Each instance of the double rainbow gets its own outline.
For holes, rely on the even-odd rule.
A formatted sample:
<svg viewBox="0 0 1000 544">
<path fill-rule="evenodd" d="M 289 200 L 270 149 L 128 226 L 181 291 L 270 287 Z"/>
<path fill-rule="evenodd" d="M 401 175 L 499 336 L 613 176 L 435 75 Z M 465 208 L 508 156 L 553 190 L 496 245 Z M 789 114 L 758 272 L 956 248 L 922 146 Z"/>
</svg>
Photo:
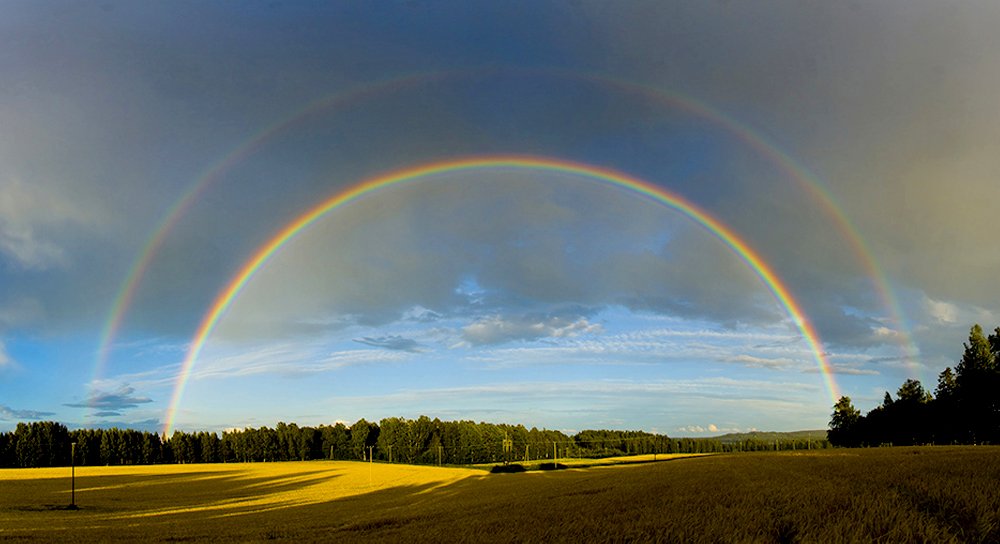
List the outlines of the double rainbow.
<svg viewBox="0 0 1000 544">
<path fill-rule="evenodd" d="M 918 351 L 911 337 L 897 298 L 873 254 L 853 223 L 848 219 L 819 179 L 759 132 L 727 114 L 691 97 L 643 84 L 592 73 L 550 69 L 501 68 L 502 69 L 450 71 L 411 74 L 363 84 L 316 100 L 267 126 L 207 168 L 168 211 L 136 257 L 113 301 L 100 338 L 94 370 L 94 380 L 102 377 L 116 338 L 136 295 L 139 285 L 168 235 L 197 200 L 229 170 L 260 149 L 268 142 L 318 113 L 345 108 L 376 97 L 440 81 L 459 80 L 494 75 L 511 75 L 572 81 L 602 86 L 619 93 L 636 96 L 693 114 L 712 123 L 738 138 L 783 171 L 818 204 L 849 246 L 864 270 L 884 308 L 888 310 L 898 338 L 902 357 L 918 378 L 922 368 L 914 362 Z"/>
<path fill-rule="evenodd" d="M 165 421 L 163 433 L 170 436 L 186 384 L 205 344 L 219 321 L 257 271 L 290 240 L 328 213 L 359 198 L 396 185 L 413 182 L 439 174 L 491 169 L 555 172 L 574 175 L 582 179 L 628 190 L 681 213 L 694 221 L 725 244 L 755 272 L 784 308 L 806 341 L 818 365 L 832 401 L 839 399 L 839 392 L 818 335 L 787 287 L 758 253 L 724 224 L 682 197 L 650 183 L 610 169 L 552 158 L 524 156 L 488 156 L 454 159 L 407 168 L 366 180 L 336 194 L 310 209 L 291 222 L 253 253 L 215 299 L 206 315 L 202 319 L 181 366 Z"/>
</svg>

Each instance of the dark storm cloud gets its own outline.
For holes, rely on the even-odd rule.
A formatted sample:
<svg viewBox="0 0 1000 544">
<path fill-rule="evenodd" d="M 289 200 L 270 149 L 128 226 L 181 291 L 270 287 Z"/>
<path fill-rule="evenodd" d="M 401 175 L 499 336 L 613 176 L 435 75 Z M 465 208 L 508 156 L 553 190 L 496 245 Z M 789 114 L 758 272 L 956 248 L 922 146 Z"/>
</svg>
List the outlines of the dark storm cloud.
<svg viewBox="0 0 1000 544">
<path fill-rule="evenodd" d="M 56 415 L 52 412 L 20 409 L 15 409 L 4 405 L 0 405 L 0 420 L 10 421 L 25 420 L 39 420 Z"/>
<path fill-rule="evenodd" d="M 769 78 L 737 80 L 741 64 L 759 65 L 771 54 L 790 55 L 783 42 L 795 38 L 784 23 L 774 42 L 749 33 L 740 22 L 748 19 L 746 8 L 714 6 L 607 7 L 584 4 L 570 8 L 536 4 L 528 21 L 516 10 L 482 5 L 462 11 L 423 6 L 411 10 L 418 18 L 386 19 L 367 9 L 327 7 L 309 14 L 287 7 L 246 11 L 215 33 L 220 13 L 206 12 L 196 25 L 157 5 L 150 14 L 124 5 L 110 13 L 80 9 L 74 24 L 61 28 L 42 16 L 16 30 L 22 38 L 13 68 L 20 89 L 11 127 L 56 126 L 64 137 L 56 141 L 17 137 L 17 156 L 68 156 L 39 170 L 14 162 L 27 181 L 54 180 L 53 193 L 67 186 L 90 188 L 97 199 L 72 198 L 86 217 L 113 217 L 113 226 L 79 239 L 47 234 L 23 220 L 13 224 L 0 239 L 8 254 L 33 267 L 73 263 L 56 286 L 23 281 L 21 293 L 36 293 L 52 322 L 100 318 L 156 221 L 202 171 L 256 131 L 312 99 L 373 79 L 363 66 L 379 66 L 378 79 L 412 70 L 457 69 L 495 64 L 517 67 L 556 66 L 603 72 L 610 60 L 641 81 L 673 72 L 677 80 L 660 82 L 668 91 L 684 81 L 724 104 L 745 96 L 771 96 L 770 80 L 788 80 L 809 63 L 776 63 Z M 652 179 L 682 193 L 710 196 L 723 212 L 732 201 L 759 218 L 761 201 L 753 193 L 729 192 L 730 179 L 754 178 L 752 171 L 727 177 L 724 168 L 696 172 L 717 181 L 703 187 L 659 174 L 675 166 L 650 160 L 678 145 L 662 146 L 647 126 L 672 120 L 680 112 L 568 78 L 503 75 L 477 78 L 464 77 L 376 92 L 343 108 L 324 111 L 284 132 L 222 174 L 173 231 L 142 280 L 125 327 L 186 335 L 233 268 L 284 223 L 334 188 L 394 167 L 459 154 L 511 150 L 559 156 L 591 155 L 636 174 L 657 173 Z M 512 229 L 488 217 L 460 217 L 441 223 L 499 251 L 494 265 L 473 272 L 492 288 L 498 308 L 529 300 L 594 304 L 620 303 L 652 310 L 736 322 L 774 314 L 738 291 L 746 285 L 732 282 L 732 271 L 708 262 L 670 266 L 662 256 L 616 255 L 602 285 L 587 281 L 595 271 L 568 260 L 553 259 L 564 239 L 535 237 L 535 248 L 513 247 L 503 241 Z M 465 271 L 450 263 L 430 265 L 411 255 L 409 263 L 397 263 L 409 277 L 409 299 L 385 305 L 396 294 L 364 291 L 350 311 L 360 322 L 378 324 L 398 317 L 407 304 L 422 304 L 439 310 L 457 305 L 453 292 Z M 796 7 L 784 15 L 814 26 L 820 10 Z M 643 282 L 636 296 L 601 291 L 630 282 Z M 287 41 L 281 22 L 297 21 L 297 40 Z M 30 98 L 37 93 L 63 105 L 57 110 Z M 625 31 L 650 27 L 663 21 L 672 32 Z M 478 37 L 474 45 L 452 47 L 472 30 Z M 752 12 L 759 25 L 778 25 L 778 19 Z M 638 145 L 647 157 L 615 156 Z M 783 247 L 765 232 L 757 237 L 760 244 Z M 134 146 L 133 133 L 144 134 L 152 145 Z M 121 103 L 136 105 L 128 117 L 115 110 Z M 829 255 L 818 242 L 804 254 Z M 68 68 L 57 73 L 40 67 L 60 62 Z M 129 30 L 137 25 L 151 27 L 140 37 Z M 357 37 L 347 41 L 319 39 L 330 35 Z M 103 137 L 89 134 L 99 118 Z M 698 59 L 666 52 L 696 51 Z M 77 212 L 69 226 L 81 233 Z M 799 240 L 811 229 L 795 225 Z M 713 77 L 732 79 L 717 88 Z M 756 219 L 739 231 L 754 232 Z M 671 70 L 664 72 L 656 63 L 666 60 Z M 114 176 L 101 167 L 115 164 Z"/>
<path fill-rule="evenodd" d="M 106 415 L 120 415 L 120 412 L 125 410 L 139 407 L 140 405 L 153 402 L 151 398 L 134 395 L 135 391 L 133 387 L 126 385 L 122 385 L 118 390 L 111 392 L 106 392 L 96 391 L 91 394 L 86 401 L 78 403 L 67 403 L 63 406 L 94 409 Z"/>
<path fill-rule="evenodd" d="M 942 354 L 934 317 L 919 309 L 924 296 L 996 316 L 1000 301 L 989 277 L 1000 271 L 1000 239 L 993 234 L 997 221 L 993 201 L 981 196 L 992 193 L 1000 163 L 994 142 L 1000 141 L 1000 113 L 993 98 L 1000 92 L 1000 64 L 995 63 L 1000 37 L 993 29 L 1000 19 L 1000 5 L 985 0 L 949 5 L 928 0 L 872 4 L 759 2 L 665 3 L 644 5 L 642 9 L 610 9 L 602 2 L 578 3 L 589 17 L 605 21 L 594 28 L 618 64 L 617 73 L 685 93 L 721 108 L 816 175 L 854 226 L 898 296 L 925 358 L 937 360 Z M 879 341 L 866 331 L 873 316 L 885 324 L 892 313 L 863 272 L 865 256 L 854 255 L 830 236 L 835 228 L 816 207 L 802 206 L 814 218 L 791 227 L 777 203 L 804 203 L 792 187 L 771 186 L 752 175 L 728 187 L 723 218 L 750 236 L 755 246 L 766 250 L 779 275 L 787 279 L 823 338 L 838 346 L 863 348 Z"/>
</svg>

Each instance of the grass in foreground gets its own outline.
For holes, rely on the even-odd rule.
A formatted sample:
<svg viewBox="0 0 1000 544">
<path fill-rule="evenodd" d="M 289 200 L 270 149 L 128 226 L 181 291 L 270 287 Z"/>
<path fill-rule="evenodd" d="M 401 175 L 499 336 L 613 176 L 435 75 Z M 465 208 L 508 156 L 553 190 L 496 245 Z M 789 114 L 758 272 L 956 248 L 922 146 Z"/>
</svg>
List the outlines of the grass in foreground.
<svg viewBox="0 0 1000 544">
<path fill-rule="evenodd" d="M 1000 447 L 940 447 L 721 455 L 666 462 L 489 476 L 480 470 L 341 462 L 77 468 L 77 512 L 54 509 L 69 502 L 68 469 L 0 470 L 0 540 L 92 541 L 114 539 L 169 541 L 246 541 L 274 539 L 340 541 L 709 541 L 816 542 L 881 541 L 1000 542 Z"/>
</svg>

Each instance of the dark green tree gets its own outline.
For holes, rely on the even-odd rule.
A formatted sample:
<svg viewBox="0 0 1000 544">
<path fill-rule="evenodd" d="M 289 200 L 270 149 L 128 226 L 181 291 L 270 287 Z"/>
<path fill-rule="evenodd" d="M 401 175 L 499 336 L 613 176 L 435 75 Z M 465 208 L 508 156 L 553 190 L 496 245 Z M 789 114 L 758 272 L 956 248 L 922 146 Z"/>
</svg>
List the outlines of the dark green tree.
<svg viewBox="0 0 1000 544">
<path fill-rule="evenodd" d="M 966 435 L 962 441 L 975 443 L 1000 440 L 1000 389 L 1000 376 L 997 369 L 996 359 L 991 343 L 998 343 L 993 337 L 988 338 L 984 335 L 981 327 L 977 324 L 970 329 L 969 342 L 964 345 L 964 352 L 961 360 L 956 367 L 956 377 L 958 413 L 967 428 Z"/>
<path fill-rule="evenodd" d="M 933 416 L 930 423 L 933 427 L 933 439 L 935 443 L 942 444 L 954 443 L 959 440 L 963 434 L 958 427 L 960 423 L 957 407 L 958 389 L 955 376 L 951 368 L 947 367 L 939 374 L 932 411 Z"/>
<path fill-rule="evenodd" d="M 855 408 L 852 403 L 850 397 L 846 396 L 842 396 L 834 406 L 834 411 L 831 418 L 827 435 L 830 443 L 836 446 L 852 446 L 857 445 L 858 441 L 856 434 L 858 423 L 861 417 L 860 411 Z"/>
<path fill-rule="evenodd" d="M 964 352 L 961 360 L 956 367 L 956 381 L 959 388 L 973 388 L 977 379 L 994 369 L 995 363 L 994 353 L 990 340 L 984 335 L 981 326 L 977 324 L 970 329 L 969 342 L 964 344 Z"/>
<path fill-rule="evenodd" d="M 957 391 L 957 384 L 956 379 L 951 367 L 947 367 L 938 375 L 938 384 L 934 394 L 938 400 L 949 399 L 954 399 Z"/>
<path fill-rule="evenodd" d="M 897 392 L 897 398 L 899 402 L 919 404 L 925 404 L 932 399 L 930 393 L 925 390 L 919 380 L 911 379 L 907 379 Z"/>
<path fill-rule="evenodd" d="M 377 424 L 367 422 L 363 417 L 353 424 L 350 429 L 350 433 L 351 447 L 356 459 L 365 460 L 368 454 L 368 448 L 377 444 L 379 429 Z"/>
</svg>

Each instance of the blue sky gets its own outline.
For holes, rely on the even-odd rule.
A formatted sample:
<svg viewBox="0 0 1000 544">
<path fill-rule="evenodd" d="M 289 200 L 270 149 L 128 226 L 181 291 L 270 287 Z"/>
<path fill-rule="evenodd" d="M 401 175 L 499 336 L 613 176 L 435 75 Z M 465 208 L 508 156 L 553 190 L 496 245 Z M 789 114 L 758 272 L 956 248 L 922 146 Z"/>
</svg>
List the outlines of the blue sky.
<svg viewBox="0 0 1000 544">
<path fill-rule="evenodd" d="M 0 431 L 23 421 L 52 418 L 71 425 L 161 428 L 193 334 L 214 299 L 254 250 L 313 204 L 378 174 L 456 157 L 523 154 L 611 168 L 681 195 L 732 229 L 769 264 L 814 324 L 841 391 L 867 410 L 911 376 L 933 389 L 938 372 L 957 361 L 970 325 L 1000 326 L 1000 241 L 992 199 L 999 167 L 1000 67 L 995 61 L 1000 10 L 994 3 L 885 2 L 873 7 L 790 2 L 737 3 L 539 2 L 72 3 L 8 2 L 0 26 L 0 410 Z M 699 437 L 729 431 L 825 428 L 833 404 L 813 355 L 785 309 L 743 260 L 690 218 L 636 195 L 564 173 L 479 169 L 385 189 L 337 209 L 291 241 L 256 274 L 220 321 L 192 370 L 175 422 L 185 430 L 418 416 L 520 423 L 566 430 L 612 426 Z M 99 372 L 101 335 L 131 267 L 175 204 L 228 156 L 154 253 Z M 775 157 L 782 155 L 808 173 L 858 231 L 901 311 L 898 317 L 829 211 Z M 755 134 L 753 144 L 732 129 L 737 124 Z"/>
</svg>

